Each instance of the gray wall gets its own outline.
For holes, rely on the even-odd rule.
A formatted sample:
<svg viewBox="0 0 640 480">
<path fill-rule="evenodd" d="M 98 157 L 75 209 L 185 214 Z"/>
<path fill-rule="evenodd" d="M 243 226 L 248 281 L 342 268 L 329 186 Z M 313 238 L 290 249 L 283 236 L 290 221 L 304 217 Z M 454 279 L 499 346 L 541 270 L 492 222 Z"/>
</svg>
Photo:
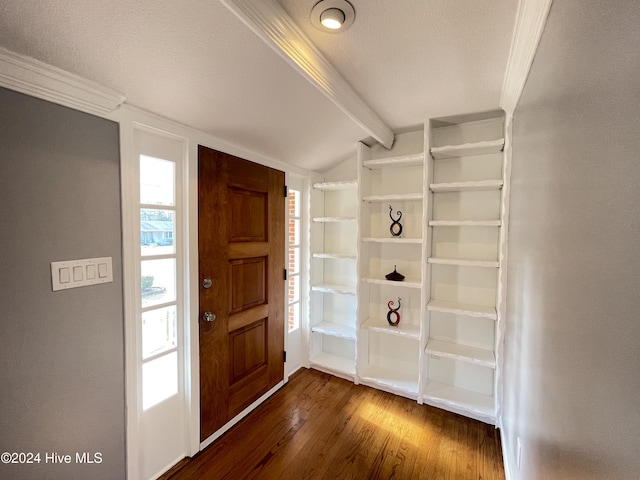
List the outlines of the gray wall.
<svg viewBox="0 0 640 480">
<path fill-rule="evenodd" d="M 528 81 L 514 117 L 513 159 L 506 357 L 504 429 L 512 479 L 639 479 L 640 468 L 640 3 L 636 0 L 555 0 Z M 516 467 L 516 437 L 522 440 L 523 452 L 521 470 Z"/>
<path fill-rule="evenodd" d="M 0 88 L 0 452 L 38 452 L 42 456 L 39 465 L 0 465 L 0 479 L 122 479 L 125 475 L 124 358 L 118 125 L 112 122 Z M 114 283 L 55 292 L 51 290 L 50 261 L 113 256 Z M 75 465 L 75 452 L 102 453 L 101 464 Z M 46 464 L 45 454 L 53 452 L 72 455 L 71 465 Z"/>
</svg>

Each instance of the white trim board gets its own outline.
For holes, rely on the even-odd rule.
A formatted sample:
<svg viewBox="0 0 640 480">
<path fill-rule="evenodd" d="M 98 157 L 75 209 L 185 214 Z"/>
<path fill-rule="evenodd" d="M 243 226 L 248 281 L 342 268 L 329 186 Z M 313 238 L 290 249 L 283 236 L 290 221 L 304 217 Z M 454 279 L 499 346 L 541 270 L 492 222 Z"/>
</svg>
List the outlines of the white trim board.
<svg viewBox="0 0 640 480">
<path fill-rule="evenodd" d="M 110 113 L 120 106 L 125 100 L 125 95 L 114 90 L 110 89 L 71 73 L 32 58 L 12 52 L 0 46 L 0 86 L 59 104 L 68 107 L 99 116 L 104 116 Z"/>
<path fill-rule="evenodd" d="M 516 19 L 500 101 L 500 106 L 508 115 L 513 115 L 523 90 L 543 32 L 553 0 L 520 0 L 518 7 Z"/>
<path fill-rule="evenodd" d="M 394 140 L 394 133 L 365 102 L 295 23 L 279 4 L 274 0 L 221 0 L 221 2 L 255 33 L 264 42 L 268 45 L 317 88 L 358 125 L 386 148 L 391 148 Z"/>
</svg>

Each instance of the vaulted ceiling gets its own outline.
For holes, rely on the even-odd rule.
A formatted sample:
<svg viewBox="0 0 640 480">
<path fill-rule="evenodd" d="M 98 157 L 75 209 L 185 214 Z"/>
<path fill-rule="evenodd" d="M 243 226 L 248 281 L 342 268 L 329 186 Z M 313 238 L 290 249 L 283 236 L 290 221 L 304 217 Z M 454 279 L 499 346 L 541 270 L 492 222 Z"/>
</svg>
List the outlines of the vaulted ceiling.
<svg viewBox="0 0 640 480">
<path fill-rule="evenodd" d="M 321 170 L 354 153 L 356 142 L 371 136 L 254 33 L 219 0 L 0 0 L 0 46 L 66 70 L 125 94 L 127 104 L 167 117 L 262 155 L 313 170 Z M 428 118 L 498 109 L 516 14 L 517 0 L 350 0 L 357 13 L 351 28 L 338 34 L 321 32 L 311 24 L 310 13 L 317 0 L 279 0 L 280 6 L 380 119 L 395 133 L 419 126 Z"/>
</svg>

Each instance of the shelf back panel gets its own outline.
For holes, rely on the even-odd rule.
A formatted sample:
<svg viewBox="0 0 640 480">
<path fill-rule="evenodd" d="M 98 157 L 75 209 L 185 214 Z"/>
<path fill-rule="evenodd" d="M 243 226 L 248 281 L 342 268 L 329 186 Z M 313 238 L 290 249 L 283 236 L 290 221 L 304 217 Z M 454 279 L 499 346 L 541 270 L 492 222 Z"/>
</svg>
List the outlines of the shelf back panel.
<svg viewBox="0 0 640 480">
<path fill-rule="evenodd" d="M 498 261 L 499 228 L 495 227 L 434 227 L 432 235 L 432 247 L 431 256 L 441 258 L 495 261 Z"/>
<path fill-rule="evenodd" d="M 458 157 L 441 159 L 434 161 L 434 172 L 433 183 L 443 183 L 471 181 L 500 179 L 502 174 L 502 152 L 493 154 L 463 157 Z"/>
<path fill-rule="evenodd" d="M 495 330 L 495 321 L 491 319 L 466 317 L 448 313 L 433 311 L 430 315 L 430 338 L 447 342 L 454 343 L 492 350 L 494 346 Z"/>
<path fill-rule="evenodd" d="M 436 147 L 450 145 L 459 145 L 467 143 L 472 143 L 503 138 L 504 134 L 504 118 L 501 116 L 497 118 L 447 125 L 438 126 L 432 129 L 432 147 Z M 436 121 L 431 124 L 436 125 L 443 122 Z"/>
<path fill-rule="evenodd" d="M 487 306 L 495 306 L 496 294 L 497 269 L 433 264 L 432 268 L 431 283 L 431 298 L 449 301 Z"/>
<path fill-rule="evenodd" d="M 493 379 L 494 371 L 490 368 L 472 364 L 466 362 L 433 355 L 428 355 L 428 373 L 429 379 L 449 385 L 489 396 L 493 395 Z"/>
<path fill-rule="evenodd" d="M 500 220 L 500 190 L 483 191 L 445 192 L 433 194 L 433 220 Z"/>
</svg>

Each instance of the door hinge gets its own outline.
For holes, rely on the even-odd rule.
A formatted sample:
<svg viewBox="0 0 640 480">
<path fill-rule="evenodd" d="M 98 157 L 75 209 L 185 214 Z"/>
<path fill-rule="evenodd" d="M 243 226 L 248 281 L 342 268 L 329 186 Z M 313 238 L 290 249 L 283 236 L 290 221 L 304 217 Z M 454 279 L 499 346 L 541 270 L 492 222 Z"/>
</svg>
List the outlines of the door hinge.
<svg viewBox="0 0 640 480">
<path fill-rule="evenodd" d="M 283 360 L 286 364 L 287 358 L 287 352 L 285 351 L 283 351 Z"/>
<path fill-rule="evenodd" d="M 288 270 L 285 268 L 283 272 L 284 274 L 284 280 L 286 281 L 288 278 Z"/>
<path fill-rule="evenodd" d="M 284 190 L 283 188 L 284 194 L 285 199 L 287 196 L 288 198 L 288 186 L 286 185 L 284 185 Z"/>
</svg>

